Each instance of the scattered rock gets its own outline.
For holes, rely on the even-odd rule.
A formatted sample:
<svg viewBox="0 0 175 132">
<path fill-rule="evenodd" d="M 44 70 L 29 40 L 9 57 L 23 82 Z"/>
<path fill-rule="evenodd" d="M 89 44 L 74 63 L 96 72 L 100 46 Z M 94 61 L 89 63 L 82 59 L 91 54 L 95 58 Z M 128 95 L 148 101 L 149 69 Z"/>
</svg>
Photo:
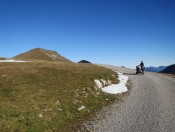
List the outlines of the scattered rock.
<svg viewBox="0 0 175 132">
<path fill-rule="evenodd" d="M 85 106 L 82 106 L 77 110 L 80 111 L 86 108 Z"/>
<path fill-rule="evenodd" d="M 109 80 L 108 79 L 108 84 L 111 85 L 113 83 Z"/>
<path fill-rule="evenodd" d="M 8 75 L 2 75 L 2 77 L 6 77 Z"/>
<path fill-rule="evenodd" d="M 99 80 L 102 82 L 104 86 L 108 83 L 105 82 L 107 81 L 103 79 Z"/>
<path fill-rule="evenodd" d="M 2 116 L 2 119 L 5 119 L 6 117 L 6 115 L 4 113 Z"/>
<path fill-rule="evenodd" d="M 74 104 L 76 104 L 80 102 L 81 101 L 79 101 L 76 99 L 75 98 Z"/>
<path fill-rule="evenodd" d="M 48 120 L 50 123 L 52 121 L 50 117 L 49 116 Z"/>
<path fill-rule="evenodd" d="M 55 104 L 58 105 L 60 105 L 60 101 L 58 99 Z"/>
<path fill-rule="evenodd" d="M 58 107 L 58 111 L 63 111 L 63 109 L 59 108 Z"/>
<path fill-rule="evenodd" d="M 97 88 L 101 89 L 103 87 L 100 81 L 98 80 L 94 80 Z"/>
<path fill-rule="evenodd" d="M 50 109 L 45 109 L 43 110 L 44 112 L 53 111 L 53 109 L 49 108 Z"/>
<path fill-rule="evenodd" d="M 113 77 L 115 77 L 115 75 L 110 75 Z"/>
<path fill-rule="evenodd" d="M 100 92 L 96 92 L 96 95 L 100 95 Z"/>
<path fill-rule="evenodd" d="M 41 114 L 39 114 L 39 117 L 42 118 L 44 116 Z"/>
</svg>

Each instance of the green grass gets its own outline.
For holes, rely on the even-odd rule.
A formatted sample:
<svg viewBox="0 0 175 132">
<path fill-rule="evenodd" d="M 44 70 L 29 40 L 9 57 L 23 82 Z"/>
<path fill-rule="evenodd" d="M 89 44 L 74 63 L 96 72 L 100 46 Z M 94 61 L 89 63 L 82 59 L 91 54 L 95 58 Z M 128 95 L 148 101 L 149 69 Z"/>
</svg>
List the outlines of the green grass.
<svg viewBox="0 0 175 132">
<path fill-rule="evenodd" d="M 92 115 L 94 111 L 100 108 L 104 105 L 117 98 L 117 96 L 106 94 L 97 89 L 96 91 L 94 81 L 96 79 L 103 79 L 110 80 L 114 83 L 118 83 L 117 77 L 116 73 L 108 69 L 101 67 L 89 64 L 62 63 L 58 62 L 29 62 L 27 63 L 0 63 L 0 131 L 27 131 L 31 132 L 35 131 L 39 132 L 48 131 L 68 131 L 72 130 L 78 126 L 81 122 L 88 118 Z M 80 111 L 77 109 L 84 105 L 86 108 Z M 106 101 L 107 98 L 110 101 Z"/>
</svg>

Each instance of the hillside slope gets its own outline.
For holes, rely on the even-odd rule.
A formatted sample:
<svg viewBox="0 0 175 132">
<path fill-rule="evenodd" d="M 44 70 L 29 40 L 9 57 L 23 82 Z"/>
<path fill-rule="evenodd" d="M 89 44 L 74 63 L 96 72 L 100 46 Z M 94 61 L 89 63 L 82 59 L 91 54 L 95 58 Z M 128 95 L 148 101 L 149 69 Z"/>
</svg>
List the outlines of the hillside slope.
<svg viewBox="0 0 175 132">
<path fill-rule="evenodd" d="M 145 71 L 152 72 L 160 72 L 166 68 L 167 68 L 167 66 L 163 66 L 155 67 L 151 66 L 149 67 L 145 67 Z"/>
<path fill-rule="evenodd" d="M 175 74 L 175 64 L 169 66 L 164 70 L 161 72 L 164 73 Z"/>
<path fill-rule="evenodd" d="M 20 60 L 39 60 L 52 61 L 67 62 L 71 62 L 71 61 L 64 57 L 58 54 L 56 51 L 48 50 L 40 48 L 37 48 L 33 49 L 27 52 L 21 54 L 14 57 L 13 58 L 13 59 Z"/>
<path fill-rule="evenodd" d="M 118 77 L 117 73 L 109 69 L 93 65 L 85 64 L 68 63 L 56 62 L 42 62 L 36 61 L 38 62 L 11 63 L 0 63 L 0 131 L 73 131 L 72 127 L 73 128 L 84 120 L 88 118 L 92 115 L 93 111 L 98 109 L 104 105 L 119 97 L 116 95 L 111 95 L 103 93 L 101 89 L 96 88 L 94 80 L 97 79 L 109 80 L 113 83 L 118 83 L 117 77 Z"/>
</svg>

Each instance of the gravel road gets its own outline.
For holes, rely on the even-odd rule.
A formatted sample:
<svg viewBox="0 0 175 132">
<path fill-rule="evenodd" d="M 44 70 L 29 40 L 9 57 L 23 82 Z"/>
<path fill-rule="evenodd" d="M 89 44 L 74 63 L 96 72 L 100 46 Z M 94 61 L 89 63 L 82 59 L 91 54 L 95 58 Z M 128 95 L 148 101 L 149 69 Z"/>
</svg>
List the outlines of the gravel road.
<svg viewBox="0 0 175 132">
<path fill-rule="evenodd" d="M 175 79 L 156 73 L 145 73 L 145 75 L 135 75 L 135 70 L 125 68 L 110 66 L 105 65 L 105 67 L 111 68 L 118 71 L 126 74 L 129 78 L 131 82 L 131 90 L 129 95 L 124 97 L 121 102 L 115 102 L 109 106 L 104 107 L 101 111 L 96 114 L 96 118 L 93 119 L 93 121 L 87 121 L 83 126 L 80 131 L 101 132 L 175 132 Z"/>
</svg>

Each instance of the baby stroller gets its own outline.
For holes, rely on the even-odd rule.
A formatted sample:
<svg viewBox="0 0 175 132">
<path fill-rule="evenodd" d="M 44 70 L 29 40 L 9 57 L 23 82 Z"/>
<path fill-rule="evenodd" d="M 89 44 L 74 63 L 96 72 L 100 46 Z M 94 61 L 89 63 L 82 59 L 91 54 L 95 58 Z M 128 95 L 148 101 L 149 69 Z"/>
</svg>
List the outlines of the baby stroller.
<svg viewBox="0 0 175 132">
<path fill-rule="evenodd" d="M 144 72 L 142 72 L 140 66 L 136 66 L 136 74 L 143 73 L 144 75 Z"/>
</svg>

